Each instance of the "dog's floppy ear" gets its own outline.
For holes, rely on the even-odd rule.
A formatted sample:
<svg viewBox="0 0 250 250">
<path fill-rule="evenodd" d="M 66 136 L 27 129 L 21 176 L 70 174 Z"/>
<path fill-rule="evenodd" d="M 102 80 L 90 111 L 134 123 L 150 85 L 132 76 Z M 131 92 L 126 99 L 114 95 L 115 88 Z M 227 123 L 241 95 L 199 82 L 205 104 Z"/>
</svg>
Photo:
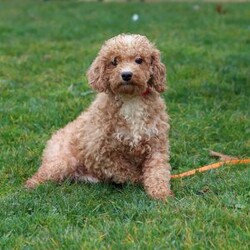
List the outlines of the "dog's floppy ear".
<svg viewBox="0 0 250 250">
<path fill-rule="evenodd" d="M 159 92 L 164 92 L 164 91 L 166 87 L 166 69 L 165 65 L 161 62 L 159 50 L 155 49 L 154 49 L 152 54 L 151 57 L 151 61 L 152 71 L 151 80 L 150 82 L 155 89 Z"/>
<path fill-rule="evenodd" d="M 98 55 L 93 62 L 90 67 L 88 71 L 87 70 L 87 75 L 88 81 L 91 87 L 99 92 L 103 92 L 106 91 L 107 85 L 107 80 L 105 76 L 105 64 L 102 60 L 100 55 Z"/>
</svg>

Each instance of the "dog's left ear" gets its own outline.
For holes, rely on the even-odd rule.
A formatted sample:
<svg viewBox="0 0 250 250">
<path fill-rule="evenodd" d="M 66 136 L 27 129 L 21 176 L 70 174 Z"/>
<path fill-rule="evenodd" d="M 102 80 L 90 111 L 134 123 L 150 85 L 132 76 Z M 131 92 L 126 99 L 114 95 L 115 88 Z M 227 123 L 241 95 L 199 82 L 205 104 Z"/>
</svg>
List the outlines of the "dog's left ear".
<svg viewBox="0 0 250 250">
<path fill-rule="evenodd" d="M 166 69 L 165 65 L 161 62 L 160 54 L 159 50 L 155 49 L 154 49 L 152 54 L 151 57 L 151 61 L 152 73 L 150 82 L 155 89 L 159 92 L 164 92 L 164 91 L 166 87 Z"/>
<path fill-rule="evenodd" d="M 105 90 L 106 92 L 108 79 L 106 79 L 105 68 L 105 64 L 102 60 L 101 55 L 97 56 L 91 65 L 88 71 L 87 70 L 87 75 L 88 81 L 91 87 L 99 92 L 104 92 Z"/>
</svg>

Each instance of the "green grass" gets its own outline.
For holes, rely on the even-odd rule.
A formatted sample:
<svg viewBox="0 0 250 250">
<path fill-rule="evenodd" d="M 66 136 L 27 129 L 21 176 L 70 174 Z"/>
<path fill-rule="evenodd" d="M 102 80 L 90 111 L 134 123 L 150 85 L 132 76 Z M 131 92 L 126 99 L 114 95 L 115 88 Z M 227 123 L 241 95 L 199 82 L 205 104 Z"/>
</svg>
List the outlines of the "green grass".
<svg viewBox="0 0 250 250">
<path fill-rule="evenodd" d="M 102 184 L 97 185 L 64 183 L 60 185 L 48 183 L 31 192 L 26 191 L 23 186 L 24 181 L 34 173 L 39 166 L 43 148 L 52 132 L 68 123 L 90 104 L 94 97 L 89 91 L 85 73 L 104 40 L 123 32 L 146 34 L 162 51 L 163 61 L 168 65 L 168 92 L 164 95 L 171 118 L 171 162 L 174 174 L 216 161 L 208 156 L 208 149 L 244 158 L 249 157 L 250 139 L 249 106 L 250 84 L 250 26 L 249 22 L 250 4 L 223 4 L 227 14 L 221 15 L 216 12 L 214 4 L 204 4 L 198 1 L 193 3 L 122 4 L 108 3 L 85 3 L 77 1 L 8 1 L 0 0 L 0 211 L 0 249 L 248 249 L 250 238 L 250 165 L 228 166 L 191 177 L 172 181 L 172 186 L 175 196 L 166 203 L 150 200 L 141 187 L 129 185 L 121 187 Z M 139 22 L 133 23 L 130 18 L 134 12 L 140 15 Z M 194 10 L 193 5 L 199 3 L 199 10 Z"/>
</svg>

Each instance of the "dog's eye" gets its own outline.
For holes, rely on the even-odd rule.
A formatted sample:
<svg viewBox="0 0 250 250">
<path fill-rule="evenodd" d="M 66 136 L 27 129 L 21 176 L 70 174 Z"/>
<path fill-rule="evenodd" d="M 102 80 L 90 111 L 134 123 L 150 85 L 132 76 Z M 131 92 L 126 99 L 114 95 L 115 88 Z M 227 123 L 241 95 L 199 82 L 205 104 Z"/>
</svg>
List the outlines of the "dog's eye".
<svg viewBox="0 0 250 250">
<path fill-rule="evenodd" d="M 111 63 L 113 66 L 117 66 L 118 63 L 117 58 L 114 58 L 111 62 Z"/>
<path fill-rule="evenodd" d="M 136 58 L 135 61 L 137 64 L 142 64 L 143 60 L 142 58 Z"/>
</svg>

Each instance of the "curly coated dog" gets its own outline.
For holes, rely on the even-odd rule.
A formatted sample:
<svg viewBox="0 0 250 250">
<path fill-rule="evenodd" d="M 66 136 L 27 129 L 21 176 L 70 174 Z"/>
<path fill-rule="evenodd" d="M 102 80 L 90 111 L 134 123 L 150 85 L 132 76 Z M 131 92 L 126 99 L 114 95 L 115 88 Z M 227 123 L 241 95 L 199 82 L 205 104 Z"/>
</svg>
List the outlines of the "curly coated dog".
<svg viewBox="0 0 250 250">
<path fill-rule="evenodd" d="M 91 87 L 98 92 L 95 100 L 88 109 L 72 122 L 65 127 L 57 131 L 48 142 L 43 154 L 42 164 L 35 175 L 26 181 L 26 187 L 33 188 L 48 180 L 59 182 L 65 179 L 70 179 L 95 183 L 102 182 L 125 183 L 123 182 L 139 183 L 143 185 L 148 195 L 153 198 L 165 200 L 167 196 L 171 195 L 170 184 L 169 143 L 168 135 L 169 124 L 164 102 L 159 93 L 165 91 L 166 77 L 166 69 L 160 58 L 160 51 L 144 36 L 133 34 L 121 34 L 106 41 L 87 73 L 88 80 Z"/>
</svg>

